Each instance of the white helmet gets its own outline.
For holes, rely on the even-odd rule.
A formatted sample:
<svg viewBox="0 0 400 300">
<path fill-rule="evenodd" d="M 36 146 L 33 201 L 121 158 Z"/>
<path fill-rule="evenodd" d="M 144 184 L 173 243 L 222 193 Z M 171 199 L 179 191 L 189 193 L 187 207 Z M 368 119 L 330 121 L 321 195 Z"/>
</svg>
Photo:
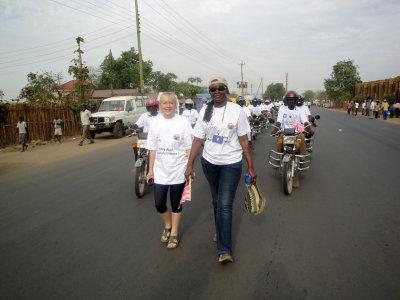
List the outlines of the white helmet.
<svg viewBox="0 0 400 300">
<path fill-rule="evenodd" d="M 195 105 L 194 104 L 194 102 L 190 99 L 186 99 L 184 103 L 187 104 Z"/>
</svg>

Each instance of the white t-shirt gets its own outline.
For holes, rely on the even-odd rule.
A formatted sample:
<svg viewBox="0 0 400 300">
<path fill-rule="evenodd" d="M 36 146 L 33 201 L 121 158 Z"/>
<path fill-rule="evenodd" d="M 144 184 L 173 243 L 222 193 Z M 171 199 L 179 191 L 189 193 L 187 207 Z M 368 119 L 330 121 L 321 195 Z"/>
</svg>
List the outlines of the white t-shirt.
<svg viewBox="0 0 400 300">
<path fill-rule="evenodd" d="M 296 109 L 300 110 L 300 111 L 305 113 L 308 118 L 309 114 L 310 116 L 311 114 L 309 107 L 307 105 L 304 105 L 300 106 L 296 106 Z"/>
<path fill-rule="evenodd" d="M 362 109 L 365 109 L 366 107 L 366 103 L 364 101 L 362 104 Z"/>
<path fill-rule="evenodd" d="M 202 108 L 199 114 L 199 118 L 193 131 L 194 136 L 201 139 L 205 139 L 205 143 L 203 153 L 203 157 L 212 164 L 219 165 L 224 165 L 236 163 L 242 160 L 242 153 L 243 151 L 238 138 L 239 136 L 243 136 L 250 132 L 250 126 L 244 111 L 238 104 L 227 102 L 226 106 L 218 108 L 213 107 L 213 113 L 210 121 L 208 122 L 203 121 L 203 119 L 206 107 Z"/>
<path fill-rule="evenodd" d="M 81 111 L 80 113 L 80 117 L 81 119 L 82 125 L 90 125 L 90 121 L 91 113 L 90 111 L 86 109 L 85 111 Z"/>
<path fill-rule="evenodd" d="M 370 110 L 374 110 L 375 106 L 375 102 L 373 100 L 370 105 Z"/>
<path fill-rule="evenodd" d="M 160 115 L 158 113 L 156 116 L 152 116 L 151 113 L 147 112 L 141 115 L 135 124 L 140 128 L 144 127 L 143 128 L 143 132 L 145 132 L 145 133 L 149 131 L 150 126 L 155 119 Z"/>
<path fill-rule="evenodd" d="M 271 110 L 274 106 L 274 104 L 273 103 L 269 103 L 267 106 L 267 109 L 270 113 L 271 111 Z"/>
<path fill-rule="evenodd" d="M 242 107 L 241 107 L 244 112 L 245 112 L 246 116 L 246 117 L 250 118 L 251 117 L 251 113 L 248 107 L 244 106 Z"/>
<path fill-rule="evenodd" d="M 198 117 L 198 112 L 194 109 L 190 109 L 192 110 L 185 109 L 182 114 L 182 116 L 188 119 L 191 124 L 191 125 L 195 125 L 196 121 Z"/>
<path fill-rule="evenodd" d="M 257 116 L 259 116 L 261 114 L 261 110 L 260 106 L 256 105 L 258 106 L 253 106 L 251 103 L 248 107 L 252 115 L 253 114 Z"/>
<path fill-rule="evenodd" d="M 358 109 L 359 107 L 359 103 L 357 101 L 355 104 L 355 108 Z"/>
<path fill-rule="evenodd" d="M 289 128 L 293 128 L 293 125 L 295 122 L 303 124 L 307 122 L 308 122 L 308 120 L 307 116 L 303 110 L 296 107 L 292 110 L 289 109 L 288 106 L 281 106 L 278 113 L 277 120 L 281 125 L 281 129 Z"/>
<path fill-rule="evenodd" d="M 60 119 L 55 119 L 53 120 L 54 126 L 54 128 L 57 129 L 61 128 L 62 120 Z"/>
<path fill-rule="evenodd" d="M 161 115 L 153 121 L 149 130 L 146 144 L 146 148 L 150 150 L 156 150 L 156 154 L 154 166 L 154 182 L 158 184 L 163 184 L 167 185 L 174 184 L 180 184 L 185 182 L 185 178 L 184 173 L 186 170 L 188 159 L 186 152 L 187 150 L 191 149 L 192 141 L 191 133 L 192 128 L 188 120 L 180 115 L 176 115 L 170 119 L 166 119 Z"/>
<path fill-rule="evenodd" d="M 16 126 L 17 129 L 18 127 L 19 133 L 20 134 L 26 134 L 26 129 L 27 125 L 26 125 L 25 121 L 21 121 L 23 122 L 18 122 Z"/>
<path fill-rule="evenodd" d="M 263 103 L 264 104 L 262 104 L 259 106 L 261 110 L 261 112 L 264 111 L 269 111 L 269 110 L 267 105 Z"/>
</svg>

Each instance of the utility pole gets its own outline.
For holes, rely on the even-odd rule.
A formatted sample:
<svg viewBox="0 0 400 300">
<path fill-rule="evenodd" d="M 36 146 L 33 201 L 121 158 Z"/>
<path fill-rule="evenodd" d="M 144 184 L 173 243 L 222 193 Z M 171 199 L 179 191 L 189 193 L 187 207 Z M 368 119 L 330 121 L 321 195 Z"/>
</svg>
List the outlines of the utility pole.
<svg viewBox="0 0 400 300">
<path fill-rule="evenodd" d="M 109 54 L 110 68 L 110 80 L 111 96 L 113 93 L 113 74 L 112 59 L 112 53 L 110 48 Z"/>
<path fill-rule="evenodd" d="M 78 45 L 78 54 L 79 68 L 78 72 L 79 78 L 79 88 L 80 102 L 84 102 L 84 95 L 83 82 L 82 65 L 82 61 L 80 45 L 80 40 L 78 37 L 77 41 Z"/>
<path fill-rule="evenodd" d="M 262 96 L 262 98 L 264 93 L 263 90 L 263 78 L 261 78 L 261 86 L 262 94 L 261 92 Z"/>
<path fill-rule="evenodd" d="M 244 65 L 246 64 L 242 61 L 239 65 L 241 66 L 241 82 L 237 82 L 237 87 L 241 89 L 241 96 L 244 96 L 244 88 L 247 88 L 247 82 L 243 82 L 243 65 Z"/>
<path fill-rule="evenodd" d="M 144 93 L 144 85 L 143 74 L 142 55 L 141 49 L 140 34 L 140 25 L 139 18 L 138 5 L 137 0 L 135 0 L 136 16 L 137 35 L 138 50 L 139 56 L 139 62 L 140 80 L 140 92 L 143 93 Z"/>
<path fill-rule="evenodd" d="M 286 93 L 288 89 L 288 73 L 286 73 L 286 79 L 285 83 L 286 81 L 285 88 Z"/>
</svg>

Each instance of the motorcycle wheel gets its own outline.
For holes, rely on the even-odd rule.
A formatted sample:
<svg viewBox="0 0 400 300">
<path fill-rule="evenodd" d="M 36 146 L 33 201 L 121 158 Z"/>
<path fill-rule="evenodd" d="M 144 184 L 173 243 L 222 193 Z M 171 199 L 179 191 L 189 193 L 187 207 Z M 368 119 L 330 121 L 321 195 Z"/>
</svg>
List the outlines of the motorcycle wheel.
<svg viewBox="0 0 400 300">
<path fill-rule="evenodd" d="M 135 178 L 135 192 L 138 198 L 139 196 L 139 198 L 143 197 L 146 183 L 145 179 L 146 177 L 145 170 L 145 166 L 144 164 L 140 167 L 136 167 Z"/>
<path fill-rule="evenodd" d="M 291 160 L 288 162 L 284 162 L 282 168 L 282 184 L 284 192 L 286 195 L 290 195 L 292 191 L 293 185 L 293 179 L 291 175 L 292 174 L 291 170 L 292 162 Z"/>
</svg>

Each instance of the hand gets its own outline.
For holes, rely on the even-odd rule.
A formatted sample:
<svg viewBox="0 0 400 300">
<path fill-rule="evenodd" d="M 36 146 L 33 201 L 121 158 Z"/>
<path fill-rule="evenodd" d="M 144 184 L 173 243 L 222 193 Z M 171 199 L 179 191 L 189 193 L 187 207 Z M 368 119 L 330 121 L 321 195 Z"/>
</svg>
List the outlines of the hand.
<svg viewBox="0 0 400 300">
<path fill-rule="evenodd" d="M 256 174 L 254 168 L 249 168 L 248 167 L 247 172 L 251 177 L 252 181 L 251 179 L 250 185 L 253 184 L 257 183 L 256 182 L 257 175 Z"/>
<path fill-rule="evenodd" d="M 146 177 L 146 181 L 148 184 L 150 179 L 154 179 L 154 175 L 153 171 L 149 171 Z"/>
<path fill-rule="evenodd" d="M 189 182 L 189 179 L 193 180 L 194 178 L 194 174 L 195 176 L 194 172 L 193 167 L 189 166 L 187 166 L 187 168 L 185 172 L 185 176 L 186 184 L 190 183 Z"/>
</svg>

